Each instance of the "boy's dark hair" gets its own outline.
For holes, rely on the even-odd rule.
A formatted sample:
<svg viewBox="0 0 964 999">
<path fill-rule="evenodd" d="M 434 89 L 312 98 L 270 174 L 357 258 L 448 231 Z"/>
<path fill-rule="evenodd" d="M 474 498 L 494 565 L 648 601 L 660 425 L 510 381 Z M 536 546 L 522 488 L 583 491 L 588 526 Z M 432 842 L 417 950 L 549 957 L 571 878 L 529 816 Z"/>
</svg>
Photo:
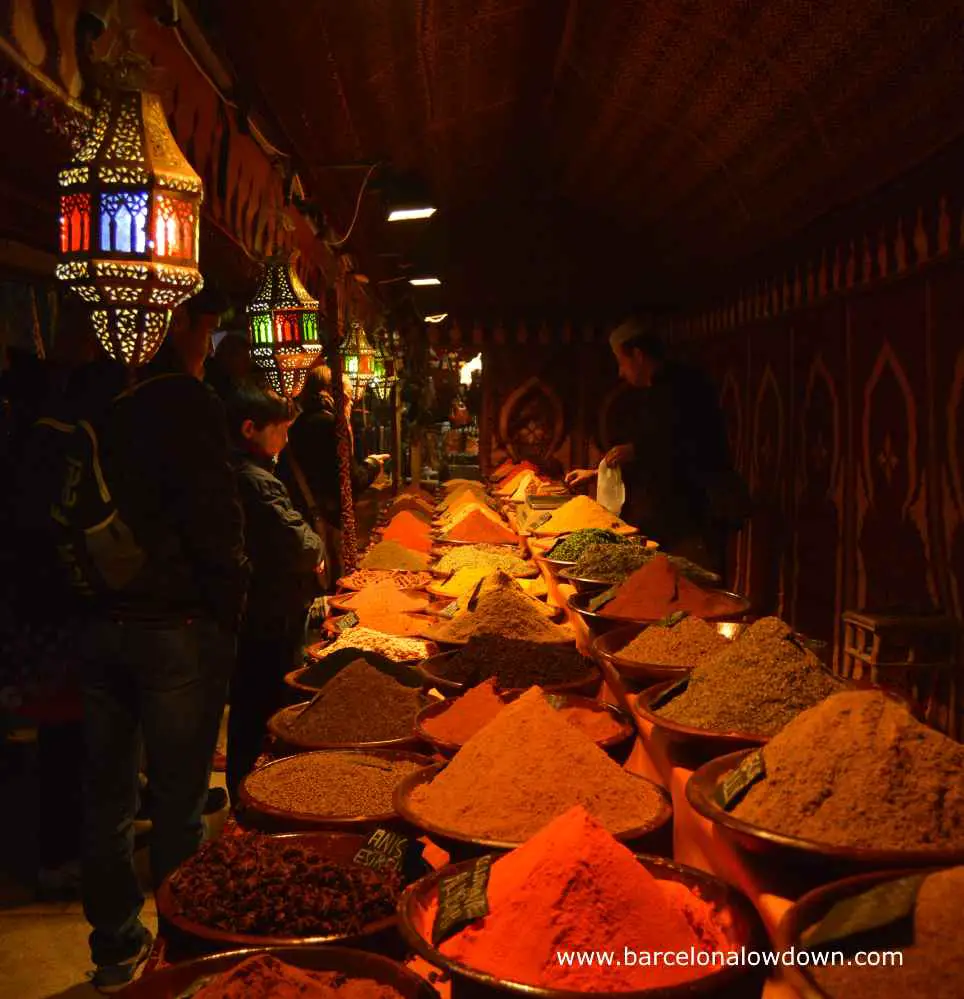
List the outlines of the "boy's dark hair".
<svg viewBox="0 0 964 999">
<path fill-rule="evenodd" d="M 258 431 L 270 424 L 283 423 L 292 419 L 292 409 L 290 401 L 273 392 L 264 390 L 253 384 L 246 383 L 239 386 L 230 394 L 225 403 L 229 429 L 235 438 L 241 438 L 241 426 L 250 419 Z"/>
<path fill-rule="evenodd" d="M 622 349 L 627 352 L 635 349 L 640 351 L 648 357 L 657 362 L 663 362 L 666 358 L 667 351 L 665 342 L 659 333 L 654 331 L 647 331 L 639 334 L 623 342 Z"/>
<path fill-rule="evenodd" d="M 184 308 L 190 321 L 193 322 L 202 316 L 209 315 L 215 315 L 222 316 L 230 310 L 231 303 L 228 297 L 215 287 L 206 285 L 196 294 L 187 300 L 184 304 Z"/>
</svg>

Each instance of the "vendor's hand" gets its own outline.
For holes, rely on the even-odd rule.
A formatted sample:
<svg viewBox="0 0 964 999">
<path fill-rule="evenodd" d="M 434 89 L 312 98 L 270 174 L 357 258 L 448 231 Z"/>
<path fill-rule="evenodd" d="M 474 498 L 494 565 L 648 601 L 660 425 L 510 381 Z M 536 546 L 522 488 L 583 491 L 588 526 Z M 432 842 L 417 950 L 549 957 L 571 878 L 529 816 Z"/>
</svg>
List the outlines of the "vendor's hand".
<svg viewBox="0 0 964 999">
<path fill-rule="evenodd" d="M 391 454 L 373 454 L 368 457 L 374 461 L 380 466 L 382 466 L 391 458 Z"/>
<path fill-rule="evenodd" d="M 615 468 L 631 462 L 635 460 L 635 449 L 633 444 L 625 444 L 614 447 L 605 455 L 604 460 L 607 467 Z"/>
<path fill-rule="evenodd" d="M 327 569 L 326 561 L 322 560 L 316 565 L 315 569 L 315 573 L 318 578 L 321 579 L 325 576 Z"/>
<path fill-rule="evenodd" d="M 597 475 L 597 470 L 593 469 L 576 469 L 569 472 L 566 476 L 564 481 L 566 486 L 572 488 L 593 480 Z"/>
</svg>

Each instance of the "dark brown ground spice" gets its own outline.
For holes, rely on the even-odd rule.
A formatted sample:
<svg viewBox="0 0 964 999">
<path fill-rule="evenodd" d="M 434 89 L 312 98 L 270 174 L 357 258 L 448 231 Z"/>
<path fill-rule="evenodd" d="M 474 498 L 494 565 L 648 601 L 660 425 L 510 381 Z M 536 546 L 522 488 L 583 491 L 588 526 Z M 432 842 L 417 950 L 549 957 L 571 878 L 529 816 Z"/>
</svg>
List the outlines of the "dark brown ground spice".
<svg viewBox="0 0 964 999">
<path fill-rule="evenodd" d="M 964 999 L 964 948 L 961 943 L 961 900 L 964 895 L 964 867 L 957 867 L 930 875 L 919 890 L 914 915 L 914 944 L 902 949 L 902 963 L 894 966 L 869 967 L 847 966 L 814 968 L 814 977 L 827 993 L 841 999 L 913 999 L 927 997 L 938 999 Z M 890 949 L 890 944 L 882 944 L 882 948 Z"/>
<path fill-rule="evenodd" d="M 474 610 L 459 613 L 452 621 L 442 623 L 427 630 L 425 634 L 434 641 L 460 643 L 476 636 L 491 635 L 532 642 L 558 643 L 574 641 L 573 632 L 567 627 L 554 624 L 547 618 L 545 605 L 518 589 L 499 588 L 480 593 Z"/>
<path fill-rule="evenodd" d="M 288 708 L 280 720 L 283 729 L 302 741 L 316 743 L 350 743 L 373 742 L 405 738 L 412 735 L 415 715 L 420 707 L 418 687 L 406 686 L 362 660 L 356 660 L 336 674 L 307 705 Z"/>
<path fill-rule="evenodd" d="M 842 682 L 822 670 L 816 657 L 795 643 L 791 627 L 776 618 L 764 618 L 754 624 L 741 636 L 695 669 L 690 676 L 688 689 L 657 710 L 659 716 L 690 726 L 716 732 L 739 732 L 767 736 L 773 735 L 803 711 L 843 688 Z"/>
<path fill-rule="evenodd" d="M 538 685 L 545 687 L 568 683 L 585 678 L 595 670 L 594 663 L 571 646 L 558 645 L 509 639 L 496 636 L 480 636 L 472 639 L 451 657 L 441 661 L 434 671 L 447 679 L 473 686 L 495 676 L 501 689 L 518 689 Z"/>
<path fill-rule="evenodd" d="M 736 807 L 735 814 L 743 820 L 777 832 L 838 846 L 900 850 L 938 848 L 964 849 L 964 746 L 916 721 L 903 706 L 879 691 L 848 691 L 834 695 L 796 718 L 763 749 L 767 774 Z"/>
<path fill-rule="evenodd" d="M 364 927 L 393 914 L 401 885 L 396 873 L 334 863 L 312 850 L 269 835 L 245 834 L 209 841 L 171 877 L 170 885 L 178 915 L 197 923 L 224 931 L 260 936 L 316 936 L 356 934 Z"/>
<path fill-rule="evenodd" d="M 713 625 L 694 617 L 687 617 L 674 626 L 651 625 L 618 652 L 619 656 L 634 662 L 685 667 L 695 667 L 728 646 L 728 641 Z"/>
</svg>

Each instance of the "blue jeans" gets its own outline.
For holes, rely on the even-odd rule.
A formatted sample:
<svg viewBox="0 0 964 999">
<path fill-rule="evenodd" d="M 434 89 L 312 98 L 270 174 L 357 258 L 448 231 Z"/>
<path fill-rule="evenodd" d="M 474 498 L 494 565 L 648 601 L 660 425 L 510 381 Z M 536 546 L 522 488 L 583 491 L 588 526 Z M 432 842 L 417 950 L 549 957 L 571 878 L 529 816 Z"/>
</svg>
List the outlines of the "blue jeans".
<svg viewBox="0 0 964 999">
<path fill-rule="evenodd" d="M 234 640 L 206 619 L 187 622 L 98 621 L 90 625 L 85 637 L 83 689 L 86 745 L 83 898 L 85 915 L 93 928 L 89 943 L 95 965 L 116 964 L 135 956 L 146 933 L 139 917 L 144 900 L 133 869 L 134 820 L 138 801 L 138 775 L 143 747 L 152 794 L 150 861 L 155 887 L 198 848 L 203 834 L 202 816 L 215 746 L 234 654 Z"/>
</svg>

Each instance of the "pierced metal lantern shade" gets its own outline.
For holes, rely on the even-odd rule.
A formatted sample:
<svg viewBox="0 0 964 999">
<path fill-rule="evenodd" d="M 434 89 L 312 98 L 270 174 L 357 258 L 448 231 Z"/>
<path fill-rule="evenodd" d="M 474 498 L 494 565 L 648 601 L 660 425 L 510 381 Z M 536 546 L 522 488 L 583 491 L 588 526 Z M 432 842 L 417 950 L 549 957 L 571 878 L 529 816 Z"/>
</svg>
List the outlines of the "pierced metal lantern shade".
<svg viewBox="0 0 964 999">
<path fill-rule="evenodd" d="M 90 307 L 91 320 L 100 343 L 112 357 L 134 367 L 150 360 L 166 335 L 173 308 L 200 290 L 203 282 L 198 266 L 199 209 L 203 196 L 203 183 L 182 153 L 169 129 L 158 95 L 138 89 L 113 88 L 97 109 L 83 144 L 73 161 L 60 174 L 60 259 L 55 275 Z"/>
<path fill-rule="evenodd" d="M 391 397 L 397 379 L 395 358 L 390 351 L 390 346 L 384 342 L 375 347 L 375 354 L 373 365 L 374 372 L 370 384 L 371 389 L 381 401 L 388 401 Z"/>
<path fill-rule="evenodd" d="M 341 348 L 344 359 L 344 369 L 352 383 L 354 399 L 358 400 L 363 396 L 367 387 L 376 376 L 375 366 L 376 352 L 370 343 L 364 329 L 360 323 L 352 322 L 350 331 Z"/>
<path fill-rule="evenodd" d="M 248 306 L 249 330 L 254 360 L 266 371 L 271 387 L 277 392 L 290 398 L 300 394 L 308 370 L 316 363 L 322 349 L 318 323 L 318 302 L 312 298 L 304 287 L 293 266 L 296 255 L 274 257 L 266 263 L 261 283 L 253 300 Z"/>
</svg>

